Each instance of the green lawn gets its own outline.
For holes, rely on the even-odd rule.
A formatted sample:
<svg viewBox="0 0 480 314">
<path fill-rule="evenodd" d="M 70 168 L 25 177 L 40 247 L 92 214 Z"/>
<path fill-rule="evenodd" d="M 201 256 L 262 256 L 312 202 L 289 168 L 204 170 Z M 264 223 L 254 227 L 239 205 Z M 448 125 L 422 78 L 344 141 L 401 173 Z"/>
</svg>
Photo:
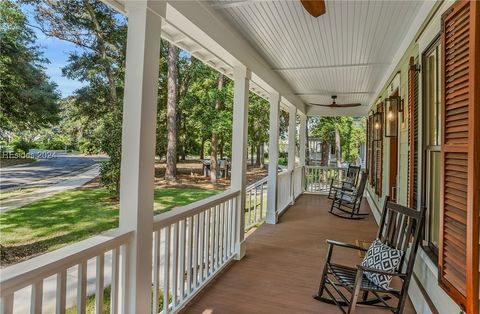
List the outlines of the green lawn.
<svg viewBox="0 0 480 314">
<path fill-rule="evenodd" d="M 94 189 L 78 189 L 61 193 L 8 212 L 0 214 L 0 231 L 1 259 L 2 264 L 10 264 L 32 255 L 47 252 L 77 241 L 87 238 L 118 226 L 118 203 L 110 201 L 108 192 L 103 188 Z M 185 205 L 218 193 L 220 191 L 192 188 L 163 188 L 155 190 L 155 214 L 167 211 L 175 207 Z"/>
</svg>

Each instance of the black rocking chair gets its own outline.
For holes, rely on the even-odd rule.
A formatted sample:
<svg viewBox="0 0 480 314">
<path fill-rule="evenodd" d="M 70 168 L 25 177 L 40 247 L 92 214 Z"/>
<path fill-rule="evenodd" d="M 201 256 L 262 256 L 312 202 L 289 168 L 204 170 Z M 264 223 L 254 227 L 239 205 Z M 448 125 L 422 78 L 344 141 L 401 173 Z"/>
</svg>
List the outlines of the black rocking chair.
<svg viewBox="0 0 480 314">
<path fill-rule="evenodd" d="M 358 178 L 361 170 L 360 166 L 352 166 L 350 163 L 347 169 L 346 178 L 343 179 L 345 180 L 337 180 L 334 178 L 331 179 L 329 191 L 328 196 L 328 198 L 333 199 L 336 190 L 341 189 L 339 190 L 344 190 L 351 191 L 357 184 Z"/>
<path fill-rule="evenodd" d="M 331 207 L 329 213 L 342 218 L 349 219 L 362 219 L 366 217 L 369 213 L 361 213 L 360 210 L 367 179 L 367 176 L 365 172 L 362 172 L 360 178 L 358 186 L 353 186 L 350 190 L 338 188 L 334 190 Z"/>
<path fill-rule="evenodd" d="M 383 243 L 404 253 L 395 272 L 388 272 L 359 265 L 352 267 L 336 264 L 331 261 L 334 247 L 346 248 L 366 252 L 365 248 L 349 244 L 327 240 L 328 246 L 326 261 L 324 268 L 318 293 L 314 298 L 320 301 L 337 305 L 343 313 L 353 313 L 357 304 L 369 305 L 386 308 L 397 314 L 403 313 L 409 285 L 420 240 L 420 232 L 423 224 L 424 210 L 418 211 L 390 202 L 387 196 L 377 237 Z M 383 288 L 370 281 L 364 274 L 370 272 L 387 275 L 398 278 L 400 283 L 398 287 Z M 329 296 L 324 296 L 325 292 Z M 398 300 L 395 305 L 394 300 Z M 410 250 L 407 250 L 410 244 Z"/>
</svg>

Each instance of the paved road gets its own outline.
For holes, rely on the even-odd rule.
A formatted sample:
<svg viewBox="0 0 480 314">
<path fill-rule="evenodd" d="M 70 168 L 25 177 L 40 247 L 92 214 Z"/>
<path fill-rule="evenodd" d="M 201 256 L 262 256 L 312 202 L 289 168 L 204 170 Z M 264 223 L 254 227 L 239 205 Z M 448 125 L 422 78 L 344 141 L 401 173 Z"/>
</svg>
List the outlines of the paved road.
<svg viewBox="0 0 480 314">
<path fill-rule="evenodd" d="M 93 165 L 96 161 L 104 159 L 105 157 L 76 155 L 55 152 L 52 158 L 43 159 L 39 159 L 33 163 L 9 167 L 0 169 L 0 190 L 23 187 L 24 188 L 38 186 L 41 181 L 52 179 L 59 176 L 63 176 Z"/>
</svg>

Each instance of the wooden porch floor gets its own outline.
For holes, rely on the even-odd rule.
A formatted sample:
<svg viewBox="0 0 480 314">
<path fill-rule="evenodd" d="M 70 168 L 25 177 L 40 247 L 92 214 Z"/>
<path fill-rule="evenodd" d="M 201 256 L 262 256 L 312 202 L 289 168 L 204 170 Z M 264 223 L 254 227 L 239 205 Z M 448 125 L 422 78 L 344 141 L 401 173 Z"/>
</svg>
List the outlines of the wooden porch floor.
<svg viewBox="0 0 480 314">
<path fill-rule="evenodd" d="M 325 196 L 303 194 L 298 198 L 294 206 L 290 207 L 282 217 L 277 225 L 263 225 L 246 239 L 246 256 L 240 261 L 235 261 L 214 281 L 208 286 L 184 309 L 183 313 L 200 313 L 204 314 L 219 313 L 290 313 L 341 313 L 337 307 L 314 300 L 312 296 L 317 291 L 326 253 L 326 238 L 352 243 L 357 239 L 371 241 L 375 236 L 377 226 L 372 215 L 363 220 L 347 220 L 336 217 L 328 213 L 330 202 Z M 356 251 L 337 249 L 334 253 L 334 259 L 339 262 L 354 265 L 360 263 L 361 259 Z M 376 308 L 359 306 L 356 313 L 392 313 L 388 311 Z M 404 313 L 416 313 L 409 299 Z M 363 210 L 369 211 L 366 201 L 364 201 Z"/>
</svg>

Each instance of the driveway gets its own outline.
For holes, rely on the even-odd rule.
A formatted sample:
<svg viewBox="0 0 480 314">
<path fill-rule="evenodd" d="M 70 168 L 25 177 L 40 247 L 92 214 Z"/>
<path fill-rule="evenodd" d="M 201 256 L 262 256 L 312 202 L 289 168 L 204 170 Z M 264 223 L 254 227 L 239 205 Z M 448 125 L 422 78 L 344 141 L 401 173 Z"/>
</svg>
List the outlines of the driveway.
<svg viewBox="0 0 480 314">
<path fill-rule="evenodd" d="M 15 188 L 26 188 L 38 186 L 40 182 L 69 174 L 93 165 L 98 161 L 107 159 L 105 157 L 99 156 L 92 156 L 74 155 L 61 152 L 50 152 L 46 153 L 43 151 L 37 156 L 41 157 L 37 161 L 27 164 L 14 166 L 0 169 L 0 190 L 3 190 Z M 38 154 L 38 151 L 30 151 L 30 153 Z M 42 158 L 47 157 L 49 158 L 42 159 Z"/>
</svg>

